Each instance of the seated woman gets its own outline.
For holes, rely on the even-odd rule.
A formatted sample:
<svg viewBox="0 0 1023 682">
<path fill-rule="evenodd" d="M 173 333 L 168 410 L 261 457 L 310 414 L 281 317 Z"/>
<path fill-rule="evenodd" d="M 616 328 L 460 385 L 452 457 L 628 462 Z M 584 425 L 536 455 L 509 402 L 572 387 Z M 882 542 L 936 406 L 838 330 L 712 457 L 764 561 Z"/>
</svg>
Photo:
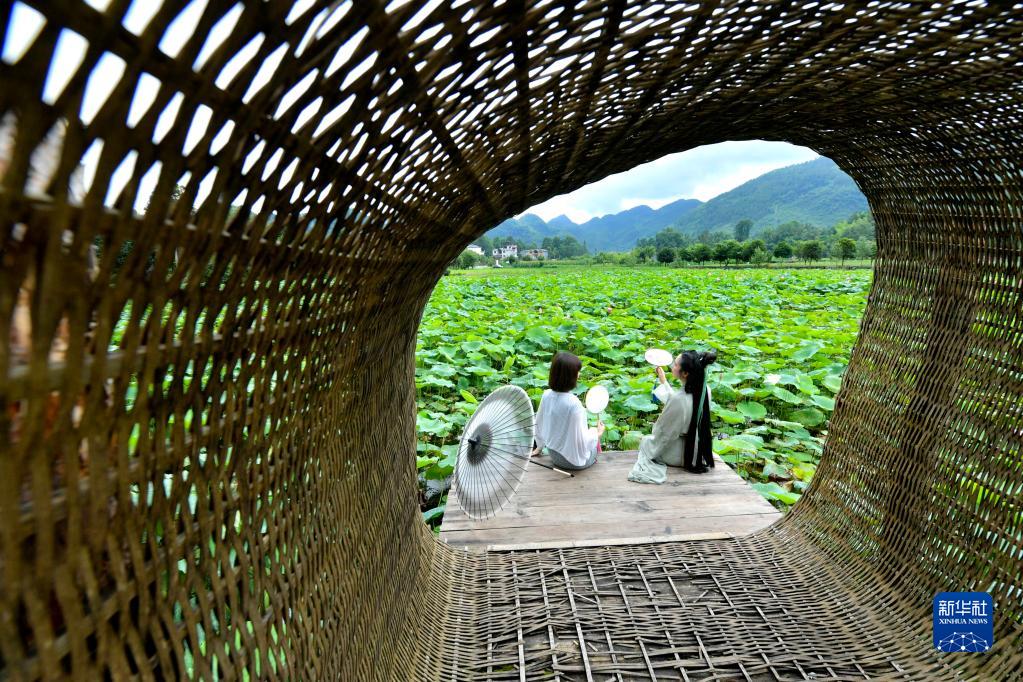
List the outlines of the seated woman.
<svg viewBox="0 0 1023 682">
<path fill-rule="evenodd" d="M 705 368 L 716 360 L 716 352 L 685 351 L 676 358 L 671 367 L 672 375 L 683 383 L 683 391 L 672 390 L 661 367 L 657 369 L 660 384 L 654 392 L 665 407 L 654 425 L 652 433 L 641 440 L 638 460 L 629 476 L 630 481 L 660 483 L 667 479 L 665 465 L 680 466 L 692 473 L 703 473 L 714 466 L 711 447 L 712 438 L 710 428 L 710 391 L 706 384 Z M 694 396 L 698 393 L 702 394 L 702 410 L 697 402 L 698 418 L 694 418 Z"/>
<path fill-rule="evenodd" d="M 534 436 L 536 447 L 532 454 L 537 456 L 545 447 L 553 465 L 558 468 L 568 470 L 585 469 L 595 464 L 598 442 L 606 427 L 599 420 L 596 428 L 588 428 L 585 409 L 579 399 L 571 391 L 576 387 L 581 364 L 580 358 L 570 353 L 558 352 L 552 360 L 549 376 L 549 389 L 544 391 L 536 414 Z"/>
</svg>

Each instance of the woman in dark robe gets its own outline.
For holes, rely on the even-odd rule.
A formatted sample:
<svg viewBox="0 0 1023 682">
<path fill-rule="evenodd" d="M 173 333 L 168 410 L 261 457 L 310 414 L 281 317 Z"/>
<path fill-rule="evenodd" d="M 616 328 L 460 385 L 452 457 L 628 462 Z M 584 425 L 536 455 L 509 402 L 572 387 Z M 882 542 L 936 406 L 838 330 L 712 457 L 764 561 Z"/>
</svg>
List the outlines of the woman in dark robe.
<svg viewBox="0 0 1023 682">
<path fill-rule="evenodd" d="M 671 367 L 672 375 L 683 384 L 683 390 L 673 390 L 661 368 L 657 372 L 660 383 L 654 391 L 655 396 L 665 405 L 650 434 L 643 437 L 640 443 L 637 461 L 629 475 L 629 480 L 642 483 L 663 483 L 666 479 L 666 466 L 680 466 L 692 473 L 703 473 L 713 466 L 712 439 L 710 428 L 710 391 L 706 383 L 706 367 L 716 360 L 716 352 L 685 351 L 676 357 Z"/>
<path fill-rule="evenodd" d="M 702 473 L 714 467 L 710 418 L 710 396 L 706 381 L 706 367 L 716 361 L 716 354 L 713 350 L 709 352 L 687 351 L 680 355 L 676 361 L 679 365 L 680 373 L 684 373 L 684 391 L 694 397 L 700 394 L 701 400 L 693 400 L 693 416 L 685 433 L 683 451 L 683 466 L 687 471 Z"/>
</svg>

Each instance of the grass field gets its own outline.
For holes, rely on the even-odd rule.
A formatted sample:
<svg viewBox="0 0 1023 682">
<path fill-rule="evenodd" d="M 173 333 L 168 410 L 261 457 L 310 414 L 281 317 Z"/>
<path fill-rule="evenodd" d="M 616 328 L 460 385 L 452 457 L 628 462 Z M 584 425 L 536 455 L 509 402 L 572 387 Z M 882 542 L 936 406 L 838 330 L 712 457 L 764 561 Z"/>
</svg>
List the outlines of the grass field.
<svg viewBox="0 0 1023 682">
<path fill-rule="evenodd" d="M 550 359 L 556 350 L 572 351 L 583 359 L 578 395 L 599 382 L 611 392 L 611 402 L 605 414 L 604 449 L 634 449 L 656 419 L 658 407 L 649 400 L 655 377 L 642 355 L 648 347 L 663 347 L 674 353 L 690 348 L 718 350 L 719 358 L 707 377 L 714 397 L 712 416 L 716 452 L 767 498 L 783 509 L 797 501 L 814 473 L 834 403 L 862 315 L 871 278 L 870 270 L 794 269 L 577 268 L 458 271 L 440 280 L 424 314 L 417 346 L 418 462 L 424 493 L 424 518 L 435 523 L 443 512 L 445 481 L 452 471 L 462 428 L 480 400 L 502 384 L 522 386 L 537 405 L 546 383 Z"/>
</svg>

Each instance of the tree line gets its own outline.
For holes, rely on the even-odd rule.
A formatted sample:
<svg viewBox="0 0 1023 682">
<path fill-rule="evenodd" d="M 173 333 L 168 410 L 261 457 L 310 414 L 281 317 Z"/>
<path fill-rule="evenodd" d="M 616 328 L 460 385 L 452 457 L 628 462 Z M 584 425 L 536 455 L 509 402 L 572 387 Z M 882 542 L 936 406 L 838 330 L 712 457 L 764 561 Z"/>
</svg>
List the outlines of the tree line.
<svg viewBox="0 0 1023 682">
<path fill-rule="evenodd" d="M 846 220 L 824 228 L 808 223 L 792 221 L 760 230 L 752 240 L 753 221 L 746 219 L 738 221 L 731 230 L 705 231 L 694 237 L 683 233 L 674 227 L 666 227 L 650 237 L 640 239 L 630 253 L 599 253 L 589 257 L 587 245 L 570 235 L 544 238 L 539 247 L 548 250 L 548 258 L 559 260 L 571 259 L 599 264 L 610 263 L 630 265 L 648 263 L 669 264 L 683 262 L 702 264 L 707 262 L 764 264 L 777 260 L 796 259 L 810 263 L 829 257 L 843 261 L 854 258 L 871 259 L 876 256 L 875 225 L 872 215 L 867 211 L 855 213 Z M 463 268 L 493 264 L 492 249 L 514 244 L 518 246 L 520 253 L 537 247 L 536 242 L 526 242 L 510 236 L 492 238 L 482 235 L 474 243 L 485 250 L 485 257 L 465 250 L 452 265 Z M 516 265 L 516 259 L 508 259 L 508 264 Z"/>
<path fill-rule="evenodd" d="M 870 212 L 858 212 L 848 219 L 826 228 L 796 221 L 792 221 L 762 230 L 755 239 L 750 239 L 753 223 L 747 219 L 738 221 L 730 233 L 724 230 L 702 233 L 694 238 L 669 226 L 650 237 L 639 239 L 632 253 L 636 261 L 669 263 L 680 261 L 700 263 L 711 261 L 723 263 L 742 262 L 761 264 L 777 259 L 787 260 L 794 257 L 807 262 L 813 262 L 829 256 L 843 261 L 854 258 L 870 259 L 876 256 L 875 223 Z"/>
</svg>

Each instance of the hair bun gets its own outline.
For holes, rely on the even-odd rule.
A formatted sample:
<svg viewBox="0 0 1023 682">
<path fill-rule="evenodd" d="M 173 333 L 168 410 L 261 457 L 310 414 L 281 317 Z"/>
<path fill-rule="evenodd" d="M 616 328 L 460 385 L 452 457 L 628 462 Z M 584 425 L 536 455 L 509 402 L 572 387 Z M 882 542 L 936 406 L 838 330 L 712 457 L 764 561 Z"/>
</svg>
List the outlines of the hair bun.
<svg viewBox="0 0 1023 682">
<path fill-rule="evenodd" d="M 713 350 L 702 353 L 700 361 L 701 366 L 705 367 L 716 362 L 717 356 L 716 351 Z"/>
</svg>

